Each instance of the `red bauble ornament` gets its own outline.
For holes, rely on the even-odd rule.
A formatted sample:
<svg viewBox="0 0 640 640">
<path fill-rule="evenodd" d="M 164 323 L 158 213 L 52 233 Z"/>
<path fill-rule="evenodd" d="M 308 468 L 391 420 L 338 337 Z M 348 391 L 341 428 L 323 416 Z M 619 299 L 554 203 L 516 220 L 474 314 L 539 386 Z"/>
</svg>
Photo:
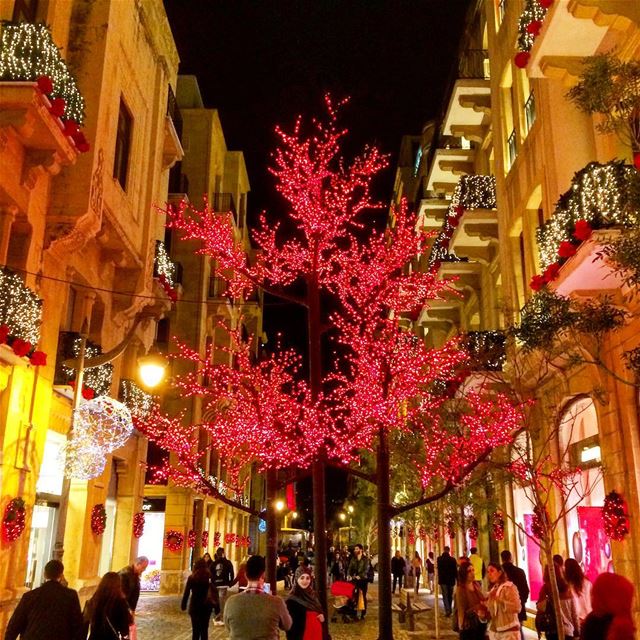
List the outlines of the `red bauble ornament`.
<svg viewBox="0 0 640 640">
<path fill-rule="evenodd" d="M 538 291 L 547 283 L 544 277 L 540 275 L 534 275 L 530 281 L 530 288 L 534 291 Z"/>
<path fill-rule="evenodd" d="M 189 548 L 194 548 L 196 543 L 196 532 L 192 529 L 188 531 L 187 540 Z"/>
<path fill-rule="evenodd" d="M 132 527 L 133 531 L 133 535 L 135 538 L 139 538 L 143 535 L 145 522 L 145 512 L 136 512 L 133 517 L 133 525 Z"/>
<path fill-rule="evenodd" d="M 12 499 L 5 508 L 2 524 L 2 536 L 5 541 L 12 542 L 16 540 L 23 533 L 25 526 L 26 512 L 24 500 L 18 497 Z"/>
<path fill-rule="evenodd" d="M 15 338 L 12 343 L 11 346 L 15 354 L 19 357 L 23 357 L 27 355 L 32 348 L 31 343 L 23 340 L 19 338 Z"/>
<path fill-rule="evenodd" d="M 542 21 L 536 20 L 533 21 L 527 25 L 526 30 L 527 32 L 535 37 L 538 36 L 542 26 Z"/>
<path fill-rule="evenodd" d="M 86 400 L 90 400 L 94 398 L 95 394 L 94 390 L 88 387 L 83 386 L 82 393 L 82 397 Z"/>
<path fill-rule="evenodd" d="M 52 115 L 59 118 L 63 116 L 65 110 L 66 104 L 64 99 L 59 97 L 51 99 L 51 105 L 49 110 Z"/>
<path fill-rule="evenodd" d="M 182 548 L 184 540 L 184 536 L 181 532 L 173 530 L 168 530 L 165 535 L 164 546 L 168 549 L 173 552 L 179 552 Z"/>
<path fill-rule="evenodd" d="M 574 229 L 573 236 L 577 239 L 581 241 L 586 241 L 592 236 L 593 230 L 590 224 L 587 220 L 581 219 L 576 222 Z"/>
<path fill-rule="evenodd" d="M 559 246 L 558 250 L 558 254 L 560 258 L 568 258 L 574 256 L 576 253 L 577 249 L 576 245 L 569 241 L 562 241 Z"/>
<path fill-rule="evenodd" d="M 504 518 L 502 512 L 497 511 L 493 513 L 492 520 L 492 532 L 493 536 L 496 541 L 500 541 L 504 539 Z"/>
<path fill-rule="evenodd" d="M 51 94 L 53 90 L 53 83 L 50 77 L 42 75 L 44 76 L 40 76 L 36 79 L 36 83 L 40 91 L 46 95 Z"/>
<path fill-rule="evenodd" d="M 202 534 L 201 538 L 201 542 L 203 549 L 207 549 L 209 540 L 209 532 L 207 531 L 203 531 Z"/>
<path fill-rule="evenodd" d="M 627 506 L 621 494 L 615 491 L 611 491 L 606 497 L 602 508 L 602 512 L 604 531 L 608 539 L 616 541 L 622 541 L 625 536 L 629 534 L 630 528 Z"/>
<path fill-rule="evenodd" d="M 98 536 L 102 535 L 106 528 L 106 517 L 107 519 L 106 510 L 104 504 L 100 503 L 93 506 L 91 514 L 91 529 L 94 534 Z"/>
<path fill-rule="evenodd" d="M 526 68 L 529 62 L 530 57 L 530 53 L 525 51 L 521 51 L 515 55 L 514 60 L 515 63 L 518 68 Z"/>
<path fill-rule="evenodd" d="M 47 356 L 45 352 L 39 351 L 34 351 L 30 357 L 30 364 L 34 366 L 46 366 L 46 360 Z"/>
</svg>

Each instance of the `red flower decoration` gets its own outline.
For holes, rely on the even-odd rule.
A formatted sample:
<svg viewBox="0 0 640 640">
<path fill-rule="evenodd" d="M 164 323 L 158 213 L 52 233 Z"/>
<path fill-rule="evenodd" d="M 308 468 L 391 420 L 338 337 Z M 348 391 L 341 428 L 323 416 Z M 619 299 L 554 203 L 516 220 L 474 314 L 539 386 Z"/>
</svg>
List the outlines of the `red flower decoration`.
<svg viewBox="0 0 640 640">
<path fill-rule="evenodd" d="M 559 246 L 558 252 L 559 258 L 567 258 L 571 257 L 576 254 L 577 248 L 572 242 L 568 241 L 562 241 Z"/>
<path fill-rule="evenodd" d="M 581 241 L 585 241 L 589 239 L 593 232 L 592 228 L 587 220 L 581 219 L 576 222 L 573 234 L 575 238 Z"/>
<path fill-rule="evenodd" d="M 165 535 L 165 539 L 164 546 L 168 549 L 173 552 L 179 552 L 182 548 L 184 540 L 184 536 L 181 532 L 173 530 L 168 530 Z"/>
<path fill-rule="evenodd" d="M 187 538 L 188 542 L 188 546 L 191 548 L 194 548 L 196 543 L 196 533 L 194 530 L 190 530 L 189 529 Z"/>
<path fill-rule="evenodd" d="M 26 513 L 24 500 L 18 497 L 12 499 L 5 508 L 4 515 L 2 522 L 2 537 L 8 542 L 13 542 L 21 535 L 25 527 L 25 521 Z"/>
<path fill-rule="evenodd" d="M 553 3 L 554 0 L 539 0 L 539 2 L 540 6 L 544 9 L 548 9 Z"/>
<path fill-rule="evenodd" d="M 526 68 L 529 62 L 530 57 L 530 53 L 525 51 L 521 51 L 515 55 L 514 60 L 515 63 L 518 68 Z"/>
<path fill-rule="evenodd" d="M 530 288 L 534 291 L 538 291 L 547 283 L 544 277 L 540 275 L 534 275 L 531 279 L 530 284 Z"/>
<path fill-rule="evenodd" d="M 23 340 L 19 338 L 15 338 L 12 343 L 11 346 L 15 354 L 19 357 L 23 357 L 27 355 L 32 348 L 31 343 Z"/>
<path fill-rule="evenodd" d="M 92 508 L 90 524 L 91 524 L 91 529 L 94 534 L 98 536 L 103 534 L 106 528 L 106 523 L 107 517 L 106 510 L 104 504 L 98 503 Z"/>
<path fill-rule="evenodd" d="M 527 25 L 526 30 L 527 32 L 535 37 L 539 35 L 542 25 L 542 21 L 535 20 Z"/>
<path fill-rule="evenodd" d="M 36 79 L 36 83 L 41 92 L 47 95 L 51 94 L 53 90 L 53 83 L 50 77 L 46 76 L 40 76 Z"/>
<path fill-rule="evenodd" d="M 82 397 L 86 400 L 90 400 L 94 398 L 95 394 L 94 390 L 88 387 L 83 386 L 82 393 Z"/>
<path fill-rule="evenodd" d="M 546 269 L 543 274 L 546 283 L 553 281 L 558 277 L 560 266 L 558 263 L 551 263 Z"/>
<path fill-rule="evenodd" d="M 79 131 L 73 137 L 76 148 L 82 153 L 88 152 L 90 148 L 90 145 L 83 133 Z"/>
<path fill-rule="evenodd" d="M 34 351 L 30 358 L 30 363 L 34 366 L 46 366 L 46 360 L 47 356 L 45 352 L 39 351 Z"/>
<path fill-rule="evenodd" d="M 10 330 L 8 326 L 4 324 L 0 326 L 0 343 L 5 343 L 7 340 Z"/>
<path fill-rule="evenodd" d="M 56 117 L 62 117 L 64 113 L 66 104 L 64 99 L 59 97 L 51 99 L 51 106 L 49 110 L 52 115 Z"/>
<path fill-rule="evenodd" d="M 75 121 L 71 120 L 67 120 L 64 124 L 64 131 L 63 129 L 65 135 L 74 138 L 79 134 L 79 125 Z"/>
</svg>

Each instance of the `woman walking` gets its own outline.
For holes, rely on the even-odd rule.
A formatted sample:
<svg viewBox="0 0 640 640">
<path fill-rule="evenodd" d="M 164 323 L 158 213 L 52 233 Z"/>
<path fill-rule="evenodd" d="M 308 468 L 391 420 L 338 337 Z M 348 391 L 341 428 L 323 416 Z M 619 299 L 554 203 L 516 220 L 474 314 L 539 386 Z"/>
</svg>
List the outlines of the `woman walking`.
<svg viewBox="0 0 640 640">
<path fill-rule="evenodd" d="M 85 610 L 85 616 L 90 625 L 89 640 L 114 640 L 120 637 L 125 640 L 129 637 L 129 628 L 133 621 L 128 605 L 122 590 L 120 575 L 115 572 L 108 572 L 102 578 L 93 596 L 87 603 Z"/>
<path fill-rule="evenodd" d="M 487 598 L 476 583 L 475 571 L 473 566 L 469 563 L 465 563 L 458 568 L 458 580 L 454 596 L 457 627 L 459 631 L 460 640 L 484 640 L 487 624 L 479 618 L 485 610 L 483 603 Z"/>
<path fill-rule="evenodd" d="M 323 635 L 322 624 L 325 618 L 321 605 L 311 585 L 313 578 L 310 571 L 305 568 L 298 575 L 288 597 L 285 602 L 293 622 L 290 630 L 286 632 L 286 640 L 322 640 Z"/>
<path fill-rule="evenodd" d="M 414 557 L 411 562 L 411 564 L 415 581 L 415 594 L 418 595 L 419 591 L 420 582 L 420 578 L 422 571 L 422 566 L 423 566 L 421 558 L 417 550 Z"/>
<path fill-rule="evenodd" d="M 489 620 L 488 630 L 490 640 L 520 640 L 520 622 L 518 617 L 521 607 L 520 597 L 516 586 L 508 580 L 503 568 L 498 563 L 490 562 L 487 568 L 487 577 L 491 587 L 485 604 L 479 606 L 481 620 Z"/>
<path fill-rule="evenodd" d="M 191 619 L 192 629 L 192 640 L 208 640 L 208 630 L 210 618 L 214 607 L 214 591 L 217 596 L 217 589 L 211 589 L 211 575 L 203 558 L 195 562 L 192 573 L 187 580 L 180 608 L 185 611 L 191 593 L 188 612 Z"/>
<path fill-rule="evenodd" d="M 579 563 L 574 558 L 568 558 L 564 563 L 565 580 L 568 584 L 575 604 L 577 616 L 581 626 L 591 610 L 591 598 L 592 584 L 585 575 Z"/>
<path fill-rule="evenodd" d="M 560 600 L 560 613 L 564 635 L 559 638 L 555 623 L 557 613 L 553 608 L 552 595 L 550 581 L 549 566 L 546 567 L 543 575 L 543 584 L 538 598 L 537 607 L 538 611 L 546 612 L 548 607 L 554 612 L 552 616 L 546 615 L 546 621 L 553 621 L 549 628 L 543 628 L 547 640 L 569 640 L 579 635 L 580 625 L 571 591 L 568 584 L 562 574 L 562 569 L 555 563 L 553 563 Z"/>
</svg>

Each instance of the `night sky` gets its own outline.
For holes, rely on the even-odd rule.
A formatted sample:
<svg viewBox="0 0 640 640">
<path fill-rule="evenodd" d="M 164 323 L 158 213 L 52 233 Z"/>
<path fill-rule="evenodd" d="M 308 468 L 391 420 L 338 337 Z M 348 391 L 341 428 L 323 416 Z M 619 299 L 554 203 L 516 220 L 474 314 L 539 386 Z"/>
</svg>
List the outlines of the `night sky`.
<svg viewBox="0 0 640 640">
<path fill-rule="evenodd" d="M 359 151 L 365 143 L 374 143 L 391 156 L 390 168 L 379 178 L 376 188 L 379 199 L 390 200 L 396 161 L 402 135 L 420 133 L 423 123 L 441 112 L 445 89 L 453 75 L 464 15 L 472 0 L 163 0 L 181 60 L 179 73 L 196 74 L 206 108 L 218 108 L 228 149 L 244 151 L 251 187 L 248 203 L 250 222 L 263 208 L 276 215 L 287 213 L 267 168 L 276 143 L 275 124 L 291 127 L 299 113 L 308 116 L 323 115 L 323 95 L 328 91 L 337 98 L 352 97 L 342 117 L 350 132 L 346 155 Z M 265 328 L 270 336 L 283 330 L 289 344 L 304 343 L 305 316 L 302 311 L 276 305 L 270 300 L 265 308 Z M 329 493 L 333 484 L 345 486 L 344 479 L 329 478 Z M 345 497 L 334 491 L 338 504 Z"/>
</svg>

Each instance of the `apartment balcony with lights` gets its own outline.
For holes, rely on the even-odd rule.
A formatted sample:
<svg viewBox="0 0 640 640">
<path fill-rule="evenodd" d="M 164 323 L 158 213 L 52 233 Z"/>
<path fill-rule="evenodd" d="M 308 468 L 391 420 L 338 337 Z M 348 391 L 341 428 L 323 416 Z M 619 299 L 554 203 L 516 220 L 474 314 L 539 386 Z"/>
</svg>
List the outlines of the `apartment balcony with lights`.
<svg viewBox="0 0 640 640">
<path fill-rule="evenodd" d="M 171 308 L 172 304 L 176 302 L 179 296 L 182 292 L 182 264 L 172 260 L 170 257 L 164 242 L 157 240 L 156 243 L 153 274 L 153 282 L 154 294 L 159 298 L 167 301 L 159 304 L 159 313 L 168 312 Z"/>
<path fill-rule="evenodd" d="M 628 291 L 623 272 L 614 268 L 602 253 L 613 242 L 627 238 L 635 238 L 640 228 L 640 174 L 634 167 L 619 161 L 603 164 L 591 162 L 577 173 L 569 189 L 560 196 L 553 214 L 547 222 L 538 229 L 537 236 L 540 272 L 531 279 L 530 287 L 535 290 L 547 285 L 558 294 L 565 296 L 582 292 L 589 295 L 608 292 L 622 294 Z"/>
<path fill-rule="evenodd" d="M 581 59 L 599 53 L 612 39 L 626 41 L 637 31 L 640 24 L 640 3 L 630 0 L 556 0 L 546 9 L 537 6 L 537 2 L 529 2 L 520 19 L 519 36 L 522 49 L 530 52 L 527 68 L 530 76 L 535 78 L 550 77 L 564 77 L 567 72 L 574 75 Z M 536 21 L 537 36 L 527 32 L 527 27 L 532 21 Z"/>
<path fill-rule="evenodd" d="M 447 196 L 452 195 L 460 177 L 474 172 L 475 150 L 470 141 L 452 136 L 442 136 L 439 141 L 426 177 L 426 190 Z"/>
</svg>

